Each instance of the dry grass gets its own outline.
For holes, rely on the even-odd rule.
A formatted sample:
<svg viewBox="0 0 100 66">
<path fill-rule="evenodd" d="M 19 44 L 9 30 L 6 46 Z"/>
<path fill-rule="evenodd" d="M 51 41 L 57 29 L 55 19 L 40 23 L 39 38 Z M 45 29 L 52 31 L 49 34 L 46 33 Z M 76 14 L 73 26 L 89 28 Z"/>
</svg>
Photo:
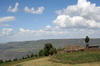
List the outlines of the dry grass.
<svg viewBox="0 0 100 66">
<path fill-rule="evenodd" d="M 46 58 L 42 58 L 28 61 L 17 64 L 13 65 L 14 66 L 100 66 L 100 62 L 87 63 L 79 64 L 70 64 L 58 63 L 50 61 L 50 57 L 44 57 Z"/>
</svg>

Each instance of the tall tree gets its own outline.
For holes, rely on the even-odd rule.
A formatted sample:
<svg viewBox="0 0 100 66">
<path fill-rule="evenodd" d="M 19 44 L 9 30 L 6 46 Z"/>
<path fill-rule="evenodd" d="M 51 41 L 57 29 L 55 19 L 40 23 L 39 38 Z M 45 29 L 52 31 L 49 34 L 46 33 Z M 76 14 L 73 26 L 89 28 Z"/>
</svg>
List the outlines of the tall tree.
<svg viewBox="0 0 100 66">
<path fill-rule="evenodd" d="M 85 39 L 86 47 L 87 49 L 89 46 L 89 42 L 90 40 L 88 36 L 87 35 Z"/>
</svg>

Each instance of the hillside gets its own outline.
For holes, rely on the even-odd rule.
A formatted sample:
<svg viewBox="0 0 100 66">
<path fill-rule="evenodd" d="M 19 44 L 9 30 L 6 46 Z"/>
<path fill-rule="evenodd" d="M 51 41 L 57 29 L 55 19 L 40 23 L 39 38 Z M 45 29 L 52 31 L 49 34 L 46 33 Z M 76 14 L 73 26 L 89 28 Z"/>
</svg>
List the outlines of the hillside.
<svg viewBox="0 0 100 66">
<path fill-rule="evenodd" d="M 77 44 L 85 46 L 83 45 L 85 45 L 84 40 L 85 39 L 48 39 L 46 40 L 29 41 L 17 42 L 2 43 L 0 45 L 0 59 L 7 60 L 17 58 L 22 58 L 20 57 L 25 56 L 33 53 L 37 53 L 37 51 L 41 49 L 42 47 L 43 49 L 44 44 L 47 43 L 52 43 L 54 47 L 55 46 L 57 48 L 64 48 L 66 45 L 71 44 L 77 45 Z M 90 41 L 90 45 L 100 45 L 100 39 L 91 39 Z"/>
<path fill-rule="evenodd" d="M 50 57 L 44 57 L 46 58 L 42 58 L 28 61 L 20 63 L 13 65 L 11 66 L 99 66 L 100 64 L 100 62 L 94 62 L 90 63 L 76 64 L 70 64 L 58 63 L 50 61 Z"/>
</svg>

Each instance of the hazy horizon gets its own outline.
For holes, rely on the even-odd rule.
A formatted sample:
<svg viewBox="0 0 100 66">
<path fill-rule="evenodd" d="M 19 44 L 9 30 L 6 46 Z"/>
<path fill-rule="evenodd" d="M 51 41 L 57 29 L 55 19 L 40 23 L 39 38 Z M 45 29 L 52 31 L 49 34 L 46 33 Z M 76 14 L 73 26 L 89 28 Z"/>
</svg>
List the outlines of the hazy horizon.
<svg viewBox="0 0 100 66">
<path fill-rule="evenodd" d="M 63 39 L 86 39 L 84 38 L 53 38 L 49 39 L 41 39 L 33 40 L 29 40 L 17 41 L 12 41 L 4 42 L 0 42 L 0 44 L 4 43 L 2 44 L 13 42 L 24 42 L 31 41 L 35 41 L 46 40 L 50 40 Z M 93 39 L 100 39 L 100 38 L 90 38 L 90 40 Z"/>
</svg>

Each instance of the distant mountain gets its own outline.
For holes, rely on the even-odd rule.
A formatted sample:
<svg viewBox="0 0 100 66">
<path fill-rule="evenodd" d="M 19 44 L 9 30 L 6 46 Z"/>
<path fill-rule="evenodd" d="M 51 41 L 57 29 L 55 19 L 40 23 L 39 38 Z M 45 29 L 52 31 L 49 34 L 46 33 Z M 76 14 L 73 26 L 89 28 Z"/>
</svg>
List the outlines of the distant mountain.
<svg viewBox="0 0 100 66">
<path fill-rule="evenodd" d="M 52 43 L 54 47 L 55 46 L 57 48 L 63 48 L 69 44 L 80 45 L 85 46 L 85 44 L 84 39 L 48 39 L 46 40 L 29 41 L 17 42 L 12 42 L 0 44 L 0 59 L 7 60 L 16 58 L 20 58 L 29 54 L 36 53 L 42 48 L 43 48 L 44 44 L 47 43 Z M 100 45 L 100 38 L 96 39 L 91 39 L 90 41 L 90 45 Z"/>
</svg>

